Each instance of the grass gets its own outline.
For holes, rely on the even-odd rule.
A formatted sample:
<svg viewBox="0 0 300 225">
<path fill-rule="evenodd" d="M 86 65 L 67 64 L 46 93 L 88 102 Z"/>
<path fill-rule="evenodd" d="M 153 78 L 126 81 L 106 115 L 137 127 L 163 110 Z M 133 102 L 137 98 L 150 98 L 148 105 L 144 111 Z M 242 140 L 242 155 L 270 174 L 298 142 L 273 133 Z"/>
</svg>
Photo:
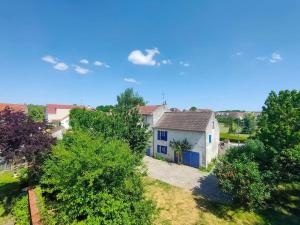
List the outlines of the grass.
<svg viewBox="0 0 300 225">
<path fill-rule="evenodd" d="M 15 197 L 15 196 L 19 194 L 20 190 L 20 183 L 18 179 L 13 177 L 13 173 L 6 171 L 2 172 L 0 172 L 0 224 L 5 224 L 9 222 L 9 221 L 13 221 L 13 216 L 12 218 L 11 212 L 13 204 L 12 204 Z"/>
<path fill-rule="evenodd" d="M 21 189 L 22 188 L 19 179 L 14 177 L 12 172 L 8 171 L 3 171 L 5 172 L 0 172 L 0 225 L 4 224 L 8 224 L 10 223 L 14 224 L 14 218 L 12 214 L 13 211 L 19 213 L 23 213 L 22 211 L 21 205 L 22 197 L 20 197 Z M 24 208 L 24 210 L 28 210 L 27 208 Z M 26 196 L 26 200 L 27 202 L 27 198 Z M 26 212 L 24 211 L 24 213 L 28 213 Z"/>
<path fill-rule="evenodd" d="M 286 224 L 293 225 L 300 224 L 300 184 L 285 185 L 279 188 L 278 194 L 280 197 L 276 203 L 269 209 L 258 211 L 245 211 L 247 210 L 233 208 L 227 205 L 211 202 L 200 196 L 195 196 L 190 192 L 182 189 L 145 176 L 144 180 L 147 196 L 155 200 L 160 212 L 154 224 L 169 225 L 216 225 L 220 224 L 229 225 L 277 225 Z"/>
<path fill-rule="evenodd" d="M 219 123 L 220 132 L 223 133 L 228 133 L 229 131 L 229 127 L 227 126 L 223 123 Z"/>
<path fill-rule="evenodd" d="M 207 168 L 203 167 L 199 168 L 200 171 L 209 173 L 210 172 L 213 170 L 217 162 L 217 158 L 213 159 L 208 165 Z"/>
</svg>

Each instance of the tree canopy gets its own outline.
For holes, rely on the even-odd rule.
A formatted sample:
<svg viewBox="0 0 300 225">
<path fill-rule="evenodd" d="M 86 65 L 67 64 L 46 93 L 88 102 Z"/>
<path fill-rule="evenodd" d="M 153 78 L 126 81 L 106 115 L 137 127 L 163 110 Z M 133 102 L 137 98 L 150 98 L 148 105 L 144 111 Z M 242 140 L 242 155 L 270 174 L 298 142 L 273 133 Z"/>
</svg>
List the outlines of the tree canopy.
<svg viewBox="0 0 300 225">
<path fill-rule="evenodd" d="M 134 92 L 133 88 L 127 88 L 125 91 L 118 96 L 117 97 L 117 106 L 120 107 L 131 108 L 135 107 L 139 105 L 145 105 L 146 103 L 144 99 L 137 93 L 139 92 Z"/>
<path fill-rule="evenodd" d="M 59 224 L 65 224 L 77 222 L 81 224 L 151 224 L 155 208 L 152 201 L 145 199 L 143 186 L 141 180 L 141 174 L 136 168 L 140 163 L 136 155 L 131 153 L 129 146 L 124 142 L 114 139 L 107 140 L 100 135 L 92 135 L 82 132 L 69 132 L 57 145 L 53 147 L 53 153 L 50 159 L 47 160 L 44 167 L 44 175 L 42 181 L 42 186 L 49 201 L 53 209 L 57 211 L 56 216 Z"/>
<path fill-rule="evenodd" d="M 188 110 L 191 111 L 196 111 L 198 109 L 194 106 L 193 106 Z"/>
<path fill-rule="evenodd" d="M 295 90 L 285 90 L 278 93 L 272 91 L 269 95 L 266 101 L 258 124 L 259 128 L 257 135 L 257 138 L 263 142 L 269 154 L 269 166 L 275 175 L 275 177 L 278 181 L 285 180 L 289 177 L 294 177 L 300 180 L 300 175 L 298 172 L 299 165 L 294 164 L 300 161 L 299 144 L 300 146 L 300 92 Z M 287 168 L 285 164 L 293 161 L 288 170 L 290 176 L 286 176 Z"/>
<path fill-rule="evenodd" d="M 28 110 L 28 114 L 31 119 L 37 122 L 41 122 L 45 120 L 45 107 L 43 106 L 38 105 L 34 105 L 30 104 L 31 105 L 27 105 Z"/>
<path fill-rule="evenodd" d="M 138 113 L 137 108 L 130 109 L 122 108 L 118 108 L 110 114 L 105 113 L 101 111 L 90 111 L 82 109 L 73 109 L 70 114 L 70 124 L 73 130 L 81 130 L 90 132 L 94 134 L 102 134 L 104 137 L 109 138 L 114 137 L 126 141 L 129 145 L 131 150 L 136 153 L 142 156 L 148 144 L 150 136 L 150 132 L 147 125 L 143 123 L 143 119 Z"/>
<path fill-rule="evenodd" d="M 40 167 L 45 158 L 49 153 L 51 144 L 53 144 L 54 140 L 51 136 L 48 131 L 49 128 L 46 122 L 34 122 L 32 119 L 22 112 L 15 112 L 8 108 L 0 112 L 0 155 L 6 159 L 4 160 L 11 161 L 17 163 L 25 159 L 25 161 L 29 163 L 29 169 L 30 175 L 32 179 L 36 179 L 40 171 Z"/>
</svg>

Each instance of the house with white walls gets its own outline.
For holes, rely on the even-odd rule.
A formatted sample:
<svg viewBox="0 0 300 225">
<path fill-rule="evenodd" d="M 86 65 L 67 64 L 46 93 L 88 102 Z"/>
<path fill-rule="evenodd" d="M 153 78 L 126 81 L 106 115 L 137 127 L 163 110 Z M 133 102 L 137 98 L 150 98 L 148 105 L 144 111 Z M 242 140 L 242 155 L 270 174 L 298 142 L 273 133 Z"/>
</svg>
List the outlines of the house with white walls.
<svg viewBox="0 0 300 225">
<path fill-rule="evenodd" d="M 170 145 L 170 140 L 181 141 L 186 139 L 191 146 L 191 149 L 182 152 L 182 163 L 186 165 L 198 168 L 201 167 L 207 167 L 210 162 L 218 156 L 219 136 L 220 131 L 218 122 L 215 117 L 215 113 L 210 110 L 199 110 L 196 112 L 170 112 L 166 106 L 144 106 L 145 108 L 139 110 L 140 114 L 144 116 L 145 122 L 149 124 L 153 132 L 151 146 L 147 151 L 147 155 L 155 157 L 156 156 L 162 157 L 169 161 L 178 162 L 177 155 Z"/>
<path fill-rule="evenodd" d="M 207 110 L 195 112 L 166 112 L 155 125 L 153 128 L 154 143 L 153 141 L 154 154 L 158 155 L 170 161 L 178 162 L 177 155 L 170 145 L 170 141 L 174 140 L 177 141 L 186 139 L 191 146 L 190 150 L 183 151 L 182 156 L 182 163 L 186 165 L 198 168 L 201 167 L 207 167 L 210 162 L 218 156 L 219 136 L 219 126 L 213 111 Z"/>
<path fill-rule="evenodd" d="M 144 120 L 144 124 L 145 123 L 149 125 L 149 130 L 153 131 L 153 126 L 155 125 L 165 112 L 169 112 L 170 111 L 166 105 L 147 105 L 145 106 L 139 106 L 138 108 L 139 114 L 143 116 Z M 153 154 L 153 136 L 152 136 L 149 141 L 149 146 L 146 153 L 147 155 L 152 156 Z"/>
<path fill-rule="evenodd" d="M 71 110 L 75 108 L 84 108 L 83 106 L 73 105 L 52 104 L 51 104 L 47 104 L 46 106 L 46 110 L 45 115 L 46 115 L 46 119 L 49 123 L 58 124 L 56 125 L 62 126 L 66 129 L 68 129 L 70 128 L 69 123 L 69 115 Z"/>
</svg>

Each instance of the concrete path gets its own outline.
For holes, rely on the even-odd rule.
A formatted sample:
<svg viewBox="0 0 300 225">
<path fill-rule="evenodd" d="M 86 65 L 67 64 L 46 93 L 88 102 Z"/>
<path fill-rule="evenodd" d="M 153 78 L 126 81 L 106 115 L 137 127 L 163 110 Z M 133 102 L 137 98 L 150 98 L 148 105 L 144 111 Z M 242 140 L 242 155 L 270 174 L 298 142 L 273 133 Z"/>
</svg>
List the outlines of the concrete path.
<svg viewBox="0 0 300 225">
<path fill-rule="evenodd" d="M 180 187 L 193 192 L 194 194 L 198 194 L 202 195 L 211 200 L 216 201 L 224 201 L 224 196 L 220 192 L 218 188 L 217 182 L 217 178 L 212 174 L 202 172 L 195 168 L 189 167 L 184 165 L 180 165 L 159 160 L 155 159 L 151 157 L 145 156 L 143 160 L 148 169 L 148 175 L 153 178 L 160 180 L 175 186 Z"/>
</svg>

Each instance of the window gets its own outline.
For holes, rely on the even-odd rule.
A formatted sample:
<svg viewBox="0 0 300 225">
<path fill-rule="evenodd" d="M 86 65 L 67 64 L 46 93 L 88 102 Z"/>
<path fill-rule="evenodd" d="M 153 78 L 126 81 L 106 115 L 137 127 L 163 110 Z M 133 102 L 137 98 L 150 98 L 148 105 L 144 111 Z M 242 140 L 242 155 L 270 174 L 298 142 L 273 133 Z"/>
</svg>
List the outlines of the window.
<svg viewBox="0 0 300 225">
<path fill-rule="evenodd" d="M 215 122 L 213 120 L 212 129 L 215 129 Z"/>
<path fill-rule="evenodd" d="M 212 135 L 209 135 L 209 143 L 212 143 Z"/>
<path fill-rule="evenodd" d="M 158 140 L 162 140 L 167 141 L 167 137 L 168 135 L 167 131 L 158 131 L 157 134 L 157 138 Z"/>
<path fill-rule="evenodd" d="M 157 153 L 160 153 L 167 154 L 167 146 L 165 146 L 157 145 Z"/>
</svg>

